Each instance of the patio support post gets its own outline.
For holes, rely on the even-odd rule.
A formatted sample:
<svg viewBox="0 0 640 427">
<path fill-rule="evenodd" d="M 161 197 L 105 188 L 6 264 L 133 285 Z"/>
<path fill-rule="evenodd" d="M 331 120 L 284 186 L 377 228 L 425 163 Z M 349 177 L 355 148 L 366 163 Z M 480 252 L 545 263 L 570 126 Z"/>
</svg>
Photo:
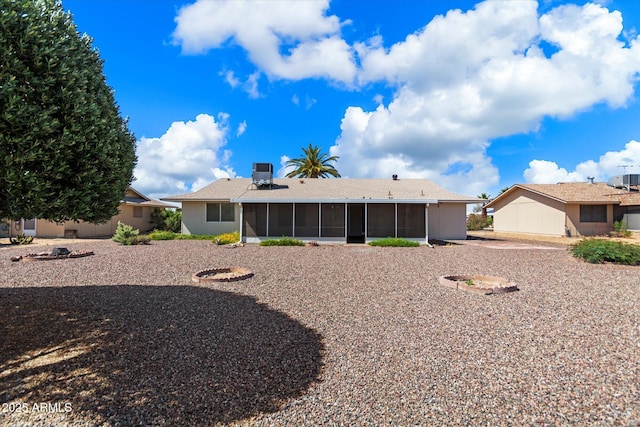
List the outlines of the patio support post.
<svg viewBox="0 0 640 427">
<path fill-rule="evenodd" d="M 240 209 L 239 216 L 239 226 L 240 230 L 239 231 L 240 237 L 240 241 L 244 243 L 245 241 L 245 239 L 243 235 L 243 230 L 244 226 L 243 221 L 243 205 L 242 203 L 238 203 Z"/>
<path fill-rule="evenodd" d="M 394 202 L 395 214 L 394 213 L 395 220 L 395 224 L 394 229 L 395 233 L 394 237 L 398 238 L 398 206 L 397 201 L 395 204 Z"/>
<path fill-rule="evenodd" d="M 292 203 L 292 237 L 295 237 L 295 227 L 296 207 L 296 203 Z"/>
<path fill-rule="evenodd" d="M 266 237 L 268 237 L 270 236 L 269 231 L 269 220 L 270 204 L 268 203 L 266 203 L 267 210 L 266 215 Z"/>
<path fill-rule="evenodd" d="M 344 204 L 344 233 L 345 243 L 347 242 L 348 238 L 348 206 L 346 202 Z"/>
<path fill-rule="evenodd" d="M 429 228 L 428 213 L 429 203 L 425 204 L 425 242 L 428 246 L 429 244 Z"/>
<path fill-rule="evenodd" d="M 368 203 L 365 203 L 364 208 L 365 206 L 364 219 L 364 225 L 365 243 L 367 242 L 368 232 Z"/>
</svg>

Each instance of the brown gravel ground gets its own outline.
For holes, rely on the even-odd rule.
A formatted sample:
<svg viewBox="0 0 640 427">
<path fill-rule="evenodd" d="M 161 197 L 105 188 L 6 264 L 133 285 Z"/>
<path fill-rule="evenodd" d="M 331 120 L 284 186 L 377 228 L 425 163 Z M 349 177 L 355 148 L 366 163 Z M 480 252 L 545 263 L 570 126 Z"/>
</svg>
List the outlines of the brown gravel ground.
<svg viewBox="0 0 640 427">
<path fill-rule="evenodd" d="M 503 250 L 471 245 L 407 248 L 377 248 L 359 245 L 307 247 L 219 247 L 205 241 L 169 241 L 125 248 L 109 241 L 79 242 L 64 245 L 72 250 L 93 250 L 94 257 L 52 261 L 10 262 L 10 257 L 35 251 L 27 246 L 0 248 L 0 425 L 128 426 L 133 425 L 199 426 L 220 424 L 259 425 L 557 425 L 631 426 L 640 421 L 640 267 L 585 264 L 560 248 Z M 437 277 L 455 274 L 483 274 L 505 277 L 519 285 L 520 292 L 482 297 L 439 286 Z M 191 282 L 191 274 L 204 269 L 233 266 L 248 268 L 256 275 L 244 281 L 198 285 Z"/>
</svg>

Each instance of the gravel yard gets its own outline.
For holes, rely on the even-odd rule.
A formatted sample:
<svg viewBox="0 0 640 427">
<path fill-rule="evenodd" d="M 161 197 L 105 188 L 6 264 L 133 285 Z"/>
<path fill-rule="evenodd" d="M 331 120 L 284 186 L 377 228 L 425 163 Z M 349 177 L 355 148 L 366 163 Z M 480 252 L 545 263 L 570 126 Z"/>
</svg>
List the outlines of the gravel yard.
<svg viewBox="0 0 640 427">
<path fill-rule="evenodd" d="M 0 425 L 18 425 L 268 425 L 557 425 L 634 426 L 640 424 L 640 267 L 593 265 L 574 259 L 565 249 L 507 249 L 470 245 L 406 248 L 377 248 L 359 245 L 307 247 L 219 247 L 205 241 L 160 241 L 147 246 L 122 247 L 110 241 L 74 242 L 64 247 L 95 252 L 94 256 L 67 260 L 11 262 L 10 257 L 50 249 L 30 246 L 0 248 Z M 438 285 L 439 275 L 480 274 L 505 277 L 518 285 L 519 292 L 482 297 Z M 190 278 L 194 272 L 219 267 L 244 267 L 255 276 L 238 282 L 195 284 Z"/>
</svg>

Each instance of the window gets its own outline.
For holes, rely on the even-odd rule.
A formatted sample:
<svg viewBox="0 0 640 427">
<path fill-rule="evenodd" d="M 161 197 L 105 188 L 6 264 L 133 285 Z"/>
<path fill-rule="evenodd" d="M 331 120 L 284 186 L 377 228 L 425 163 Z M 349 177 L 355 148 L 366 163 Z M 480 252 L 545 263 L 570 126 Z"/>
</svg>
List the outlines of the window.
<svg viewBox="0 0 640 427">
<path fill-rule="evenodd" d="M 235 206 L 230 203 L 206 203 L 206 222 L 231 222 L 235 221 Z"/>
<path fill-rule="evenodd" d="M 235 206 L 232 204 L 228 204 L 224 203 L 226 204 L 220 204 L 221 214 L 221 221 L 224 222 L 233 222 L 235 219 Z"/>
<path fill-rule="evenodd" d="M 607 205 L 580 205 L 580 222 L 607 222 Z"/>
<path fill-rule="evenodd" d="M 135 218 L 139 218 L 143 217 L 143 208 L 140 206 L 134 206 L 133 209 L 133 217 Z"/>
</svg>

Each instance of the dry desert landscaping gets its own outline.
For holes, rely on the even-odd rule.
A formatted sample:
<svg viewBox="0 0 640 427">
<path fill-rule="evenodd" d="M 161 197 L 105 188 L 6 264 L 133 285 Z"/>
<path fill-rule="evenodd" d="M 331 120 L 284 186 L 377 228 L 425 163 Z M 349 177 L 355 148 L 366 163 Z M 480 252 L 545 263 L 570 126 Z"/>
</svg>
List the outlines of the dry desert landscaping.
<svg viewBox="0 0 640 427">
<path fill-rule="evenodd" d="M 72 251 L 95 251 L 93 256 L 48 261 L 12 262 L 9 258 L 52 248 L 29 246 L 0 246 L 0 425 L 126 426 L 131 425 L 554 425 L 637 426 L 640 421 L 640 268 L 608 264 L 594 265 L 573 258 L 562 243 L 511 244 L 489 241 L 416 248 L 376 248 L 363 245 L 288 247 L 219 247 L 207 241 L 156 241 L 149 245 L 125 247 L 108 240 L 61 242 Z M 476 295 L 441 286 L 437 277 L 460 274 L 501 276 L 518 285 L 519 291 L 498 295 Z M 194 272 L 222 267 L 242 267 L 254 275 L 241 281 L 193 283 Z"/>
</svg>

